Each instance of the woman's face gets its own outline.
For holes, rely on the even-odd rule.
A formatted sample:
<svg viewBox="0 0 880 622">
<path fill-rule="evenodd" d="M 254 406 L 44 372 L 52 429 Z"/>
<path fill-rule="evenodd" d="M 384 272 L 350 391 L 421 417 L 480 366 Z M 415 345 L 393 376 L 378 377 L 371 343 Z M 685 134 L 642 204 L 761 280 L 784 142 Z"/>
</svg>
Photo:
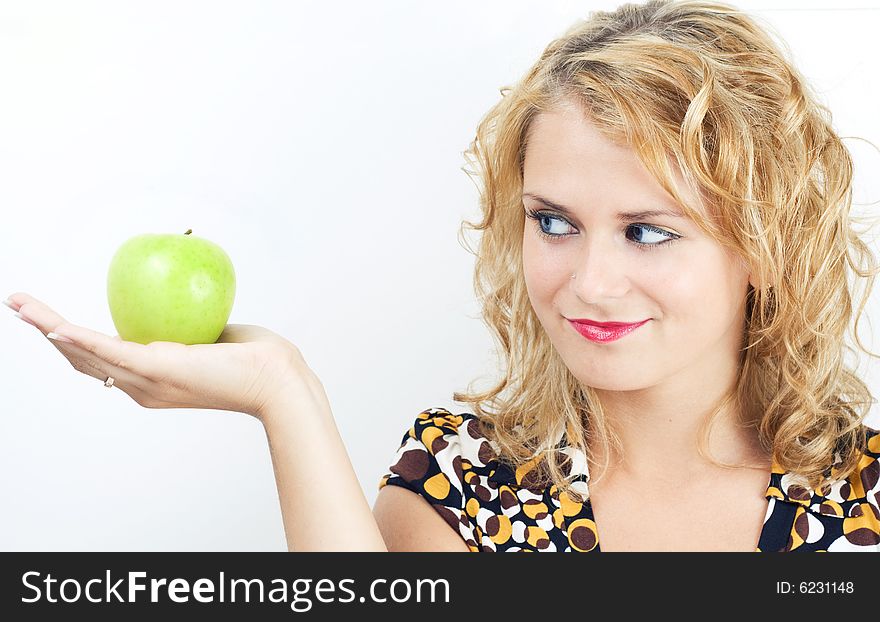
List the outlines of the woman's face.
<svg viewBox="0 0 880 622">
<path fill-rule="evenodd" d="M 540 115 L 533 121 L 524 161 L 523 210 L 537 213 L 537 220 L 526 217 L 523 235 L 523 269 L 529 297 L 537 317 L 569 369 L 583 384 L 600 390 L 625 391 L 649 388 L 676 377 L 670 386 L 691 387 L 703 377 L 737 364 L 743 335 L 744 308 L 749 276 L 744 264 L 705 234 L 685 216 L 657 215 L 618 216 L 622 213 L 649 211 L 679 211 L 674 201 L 641 164 L 633 150 L 608 141 L 587 119 L 575 103 Z M 568 319 L 588 319 L 600 322 L 647 322 L 629 334 L 611 341 L 597 342 L 583 337 Z M 677 169 L 678 190 L 705 215 L 705 209 L 686 188 Z M 534 197 L 540 197 L 571 210 L 568 215 Z M 541 232 L 559 237 L 547 240 Z"/>
</svg>

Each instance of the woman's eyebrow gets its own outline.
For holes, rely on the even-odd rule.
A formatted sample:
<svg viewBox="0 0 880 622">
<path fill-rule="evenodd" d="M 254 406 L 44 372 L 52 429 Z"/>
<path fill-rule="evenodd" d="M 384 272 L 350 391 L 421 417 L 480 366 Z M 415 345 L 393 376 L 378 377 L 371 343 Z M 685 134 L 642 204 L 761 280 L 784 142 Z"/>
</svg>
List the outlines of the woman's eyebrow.
<svg viewBox="0 0 880 622">
<path fill-rule="evenodd" d="M 617 215 L 619 221 L 625 222 L 636 221 L 653 217 L 661 216 L 665 216 L 684 219 L 686 217 L 681 213 L 676 211 L 663 209 L 658 210 L 646 210 L 634 212 L 622 212 Z M 538 195 L 531 193 L 524 193 L 522 197 L 528 197 L 541 203 L 550 208 L 560 212 L 572 218 L 577 218 L 572 210 L 564 206 Z"/>
</svg>

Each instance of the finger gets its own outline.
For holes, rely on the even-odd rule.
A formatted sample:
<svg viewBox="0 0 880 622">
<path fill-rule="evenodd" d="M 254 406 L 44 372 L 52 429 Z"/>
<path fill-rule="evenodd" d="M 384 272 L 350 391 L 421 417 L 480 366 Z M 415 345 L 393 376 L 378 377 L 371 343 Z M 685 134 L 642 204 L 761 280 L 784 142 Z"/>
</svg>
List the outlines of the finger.
<svg viewBox="0 0 880 622">
<path fill-rule="evenodd" d="M 23 293 L 15 293 L 3 302 L 10 308 L 17 312 L 42 331 L 46 325 L 58 326 L 66 321 L 63 317 L 56 313 L 44 303 L 33 297 Z M 26 303 L 36 306 L 32 307 L 29 306 L 26 312 L 27 314 L 21 312 L 21 307 Z M 122 339 L 118 334 L 112 337 L 119 342 Z M 39 316 L 39 320 L 36 320 L 33 316 Z"/>
<path fill-rule="evenodd" d="M 162 371 L 158 358 L 157 348 L 135 342 L 122 340 L 118 336 L 113 337 L 67 322 L 53 328 L 53 333 L 71 340 L 73 344 L 94 357 L 99 359 L 113 367 L 129 371 L 133 374 L 148 380 L 154 379 Z"/>
<path fill-rule="evenodd" d="M 17 292 L 9 296 L 8 296 L 4 303 L 16 312 L 23 302 L 24 303 L 25 299 L 30 297 L 28 295 L 22 292 Z"/>
<path fill-rule="evenodd" d="M 11 296 L 13 304 L 19 304 L 18 313 L 35 326 L 45 335 L 52 333 L 68 338 L 81 348 L 113 367 L 124 369 L 148 379 L 154 378 L 160 370 L 155 349 L 139 343 L 126 341 L 118 337 L 113 337 L 70 323 L 40 300 L 23 293 L 18 293 Z"/>
<path fill-rule="evenodd" d="M 7 297 L 6 301 L 12 305 L 16 308 L 22 304 L 30 300 L 37 300 L 25 292 L 17 292 Z"/>
<path fill-rule="evenodd" d="M 53 344 L 68 360 L 72 367 L 78 371 L 105 383 L 110 376 L 114 379 L 112 386 L 120 389 L 132 398 L 135 402 L 144 407 L 151 408 L 163 407 L 165 403 L 152 397 L 149 390 L 148 379 L 96 356 L 95 354 L 75 343 L 62 342 L 49 339 Z M 23 316 L 24 320 L 35 326 L 46 335 L 53 332 L 47 328 L 70 324 L 65 319 L 39 300 L 23 292 L 18 292 L 7 298 L 6 305 Z M 119 335 L 111 337 L 116 344 L 129 343 L 123 341 Z M 21 311 L 26 304 L 26 310 Z"/>
<path fill-rule="evenodd" d="M 103 383 L 111 376 L 114 380 L 113 386 L 130 395 L 140 402 L 145 394 L 146 380 L 127 370 L 113 366 L 102 360 L 96 358 L 87 351 L 74 344 L 53 341 L 53 345 L 62 353 L 74 369 Z"/>
<path fill-rule="evenodd" d="M 66 319 L 57 313 L 41 301 L 33 297 L 23 293 L 15 293 L 10 298 L 11 307 L 41 331 L 45 334 L 53 330 L 55 326 L 65 323 Z"/>
</svg>

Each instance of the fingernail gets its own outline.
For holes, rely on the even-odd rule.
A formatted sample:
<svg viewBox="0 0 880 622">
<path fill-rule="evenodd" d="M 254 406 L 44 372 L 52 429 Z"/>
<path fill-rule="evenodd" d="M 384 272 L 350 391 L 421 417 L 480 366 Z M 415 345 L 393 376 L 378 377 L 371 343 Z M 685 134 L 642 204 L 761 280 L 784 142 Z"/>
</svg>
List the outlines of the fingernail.
<svg viewBox="0 0 880 622">
<path fill-rule="evenodd" d="M 35 323 L 25 316 L 20 313 L 21 312 L 16 312 L 14 315 L 20 319 L 35 327 L 39 328 Z"/>
<path fill-rule="evenodd" d="M 8 298 L 2 302 L 10 308 L 14 310 L 15 308 L 14 304 L 12 303 L 11 299 Z"/>
<path fill-rule="evenodd" d="M 74 343 L 74 341 L 66 337 L 57 334 L 53 332 L 49 332 L 46 336 L 48 338 L 54 340 L 71 343 Z"/>
</svg>

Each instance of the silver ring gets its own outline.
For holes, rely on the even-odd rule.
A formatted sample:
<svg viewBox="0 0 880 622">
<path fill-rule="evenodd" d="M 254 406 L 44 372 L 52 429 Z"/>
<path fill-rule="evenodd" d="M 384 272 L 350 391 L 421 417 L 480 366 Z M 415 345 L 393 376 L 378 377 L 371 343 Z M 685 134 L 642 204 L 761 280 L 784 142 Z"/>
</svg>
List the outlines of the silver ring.
<svg viewBox="0 0 880 622">
<path fill-rule="evenodd" d="M 108 376 L 107 380 L 104 382 L 104 386 L 109 388 L 113 386 L 114 382 L 114 378 L 112 376 Z"/>
</svg>

